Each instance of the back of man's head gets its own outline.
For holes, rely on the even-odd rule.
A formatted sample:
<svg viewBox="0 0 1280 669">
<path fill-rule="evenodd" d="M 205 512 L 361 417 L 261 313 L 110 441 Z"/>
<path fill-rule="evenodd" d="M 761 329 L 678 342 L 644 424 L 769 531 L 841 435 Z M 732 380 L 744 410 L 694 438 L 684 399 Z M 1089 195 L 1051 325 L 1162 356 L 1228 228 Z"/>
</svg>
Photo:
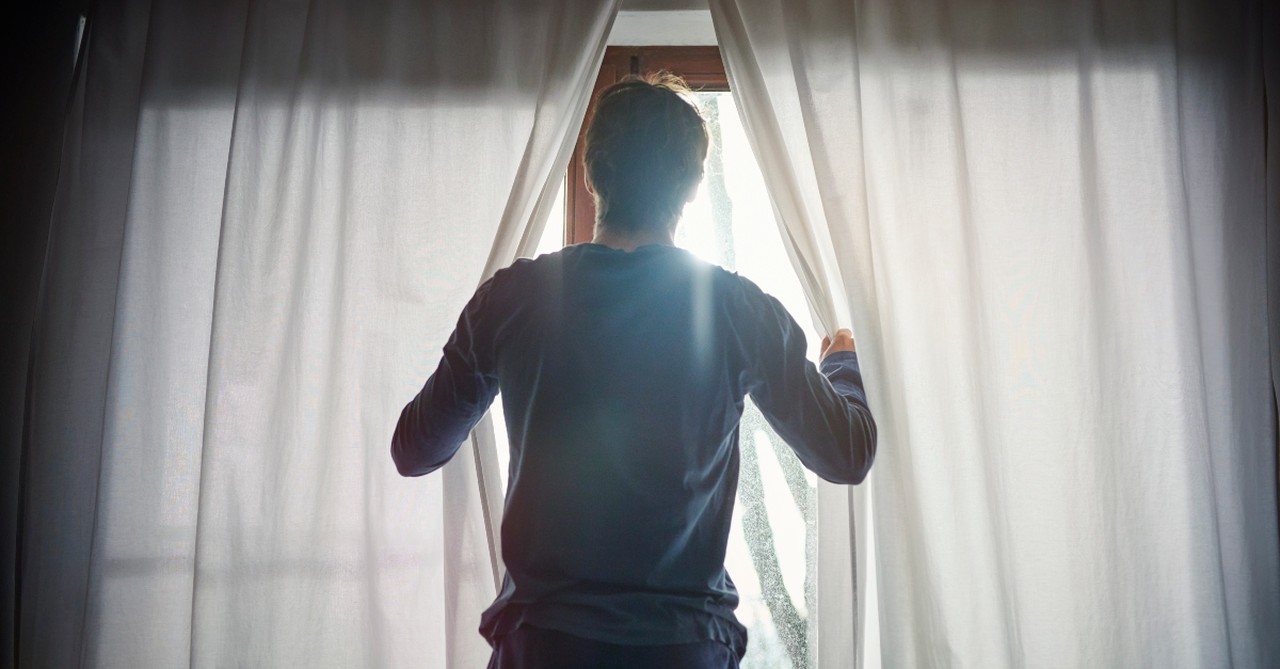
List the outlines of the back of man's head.
<svg viewBox="0 0 1280 669">
<path fill-rule="evenodd" d="M 584 158 L 587 179 L 594 193 L 598 225 L 617 233 L 632 234 L 671 224 L 679 217 L 686 202 L 696 190 L 703 175 L 703 164 L 709 148 L 709 135 L 705 121 L 689 97 L 690 91 L 683 81 L 673 75 L 662 73 L 641 78 L 628 78 L 603 90 L 597 100 L 594 115 L 587 130 Z"/>
</svg>

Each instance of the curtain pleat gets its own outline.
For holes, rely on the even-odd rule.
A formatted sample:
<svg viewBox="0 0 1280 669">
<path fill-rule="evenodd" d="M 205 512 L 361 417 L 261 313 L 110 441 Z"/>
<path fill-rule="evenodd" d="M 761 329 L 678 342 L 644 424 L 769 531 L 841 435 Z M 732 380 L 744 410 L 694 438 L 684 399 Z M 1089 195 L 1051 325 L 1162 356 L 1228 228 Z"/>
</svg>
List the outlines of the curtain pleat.
<svg viewBox="0 0 1280 669">
<path fill-rule="evenodd" d="M 1264 147 L 1261 5 L 1193 2 L 1090 4 L 712 0 L 712 14 L 733 89 L 795 264 L 824 328 L 853 324 L 881 444 L 868 491 L 820 493 L 820 544 L 832 526 L 851 523 L 856 546 L 821 543 L 818 662 L 822 666 L 943 666 L 1268 666 L 1280 660 L 1280 560 L 1276 538 L 1276 427 L 1271 395 L 1275 337 L 1267 323 L 1267 174 Z M 852 621 L 835 601 L 860 612 Z"/>
<path fill-rule="evenodd" d="M 23 526 L 20 666 L 479 666 L 489 649 L 476 631 L 480 612 L 494 596 L 501 492 L 495 484 L 493 435 L 479 434 L 440 475 L 416 480 L 399 478 L 387 452 L 398 411 L 430 371 L 461 307 L 482 278 L 526 251 L 545 218 L 576 133 L 618 3 L 284 2 L 127 3 L 97 7 L 83 90 L 66 147 L 31 383 Z"/>
</svg>

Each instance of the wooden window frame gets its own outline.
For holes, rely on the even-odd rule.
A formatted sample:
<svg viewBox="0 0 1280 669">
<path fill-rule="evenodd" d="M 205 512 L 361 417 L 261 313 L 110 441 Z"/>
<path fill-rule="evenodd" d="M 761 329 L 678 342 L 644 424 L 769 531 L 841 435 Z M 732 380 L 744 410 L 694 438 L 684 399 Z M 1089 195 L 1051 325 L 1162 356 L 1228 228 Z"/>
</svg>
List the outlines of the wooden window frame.
<svg viewBox="0 0 1280 669">
<path fill-rule="evenodd" d="M 595 211 L 593 198 L 586 186 L 583 159 L 583 148 L 587 124 L 594 114 L 595 100 L 603 89 L 630 75 L 667 71 L 682 77 L 694 91 L 724 92 L 729 90 L 727 77 L 718 46 L 690 46 L 678 47 L 644 46 L 640 47 L 607 47 L 592 94 L 592 100 L 584 118 L 566 175 L 564 241 L 568 245 L 590 241 L 594 237 Z"/>
</svg>

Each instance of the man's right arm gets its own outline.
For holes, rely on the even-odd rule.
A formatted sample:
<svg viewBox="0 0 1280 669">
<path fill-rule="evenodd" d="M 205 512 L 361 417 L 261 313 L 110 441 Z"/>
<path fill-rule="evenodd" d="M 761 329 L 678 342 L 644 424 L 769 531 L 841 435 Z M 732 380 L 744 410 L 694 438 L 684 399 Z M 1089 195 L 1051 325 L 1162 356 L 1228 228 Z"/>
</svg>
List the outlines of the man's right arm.
<svg viewBox="0 0 1280 669">
<path fill-rule="evenodd" d="M 749 393 L 771 426 L 795 452 L 804 465 L 826 480 L 843 484 L 857 484 L 864 480 L 873 462 L 876 448 L 876 425 L 867 404 L 856 354 L 850 337 L 844 345 L 842 331 L 831 345 L 825 346 L 821 372 L 807 359 L 804 335 L 800 328 L 776 299 L 764 294 L 766 306 L 758 319 L 751 353 L 754 373 Z"/>
<path fill-rule="evenodd" d="M 444 348 L 440 363 L 417 396 L 402 409 L 392 438 L 391 455 L 399 473 L 404 476 L 420 476 L 437 470 L 450 460 L 492 403 L 498 390 L 497 378 L 492 372 L 492 352 L 483 318 L 493 280 L 481 285 L 464 310 L 453 333 Z"/>
</svg>

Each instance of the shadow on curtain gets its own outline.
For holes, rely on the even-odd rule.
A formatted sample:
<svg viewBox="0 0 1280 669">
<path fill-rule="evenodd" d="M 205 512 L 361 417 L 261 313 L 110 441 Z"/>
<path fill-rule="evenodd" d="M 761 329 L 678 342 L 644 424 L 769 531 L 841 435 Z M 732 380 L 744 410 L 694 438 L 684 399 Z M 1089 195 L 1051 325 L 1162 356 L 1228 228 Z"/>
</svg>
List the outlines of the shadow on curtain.
<svg viewBox="0 0 1280 669">
<path fill-rule="evenodd" d="M 426 482 L 400 479 L 387 452 L 398 410 L 429 372 L 460 308 L 486 273 L 510 260 L 534 239 L 569 153 L 618 3 L 311 2 L 99 3 L 67 132 L 28 390 L 18 643 L 20 665 L 474 666 L 489 654 L 475 627 L 492 595 L 497 562 L 490 551 L 472 451 Z"/>
</svg>

